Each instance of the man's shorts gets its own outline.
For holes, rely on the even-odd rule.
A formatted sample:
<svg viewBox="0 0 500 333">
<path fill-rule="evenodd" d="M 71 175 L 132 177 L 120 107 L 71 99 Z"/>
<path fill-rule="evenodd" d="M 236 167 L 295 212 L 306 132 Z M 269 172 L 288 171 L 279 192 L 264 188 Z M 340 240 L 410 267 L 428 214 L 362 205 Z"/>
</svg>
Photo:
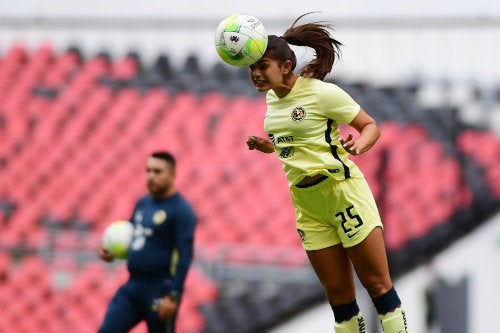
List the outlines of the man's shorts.
<svg viewBox="0 0 500 333">
<path fill-rule="evenodd" d="M 372 192 L 364 178 L 352 178 L 340 181 L 329 177 L 316 185 L 304 188 L 291 187 L 291 196 L 295 207 L 297 228 L 305 250 L 317 250 L 340 244 L 347 248 L 357 245 L 364 240 L 375 227 L 383 227 L 379 213 Z"/>
</svg>

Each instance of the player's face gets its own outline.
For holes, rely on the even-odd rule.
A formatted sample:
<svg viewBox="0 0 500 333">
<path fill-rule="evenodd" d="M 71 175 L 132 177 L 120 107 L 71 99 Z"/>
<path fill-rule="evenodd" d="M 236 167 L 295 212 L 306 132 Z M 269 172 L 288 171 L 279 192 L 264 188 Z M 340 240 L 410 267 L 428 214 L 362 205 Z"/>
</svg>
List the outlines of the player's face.
<svg viewBox="0 0 500 333">
<path fill-rule="evenodd" d="M 273 89 L 277 89 L 284 83 L 282 67 L 278 60 L 263 56 L 258 62 L 250 66 L 250 77 L 257 90 L 260 92 L 264 92 Z"/>
<path fill-rule="evenodd" d="M 173 189 L 173 185 L 175 173 L 167 162 L 161 159 L 150 157 L 147 161 L 146 172 L 146 176 L 147 186 L 150 193 L 156 198 L 161 198 L 166 196 Z"/>
</svg>

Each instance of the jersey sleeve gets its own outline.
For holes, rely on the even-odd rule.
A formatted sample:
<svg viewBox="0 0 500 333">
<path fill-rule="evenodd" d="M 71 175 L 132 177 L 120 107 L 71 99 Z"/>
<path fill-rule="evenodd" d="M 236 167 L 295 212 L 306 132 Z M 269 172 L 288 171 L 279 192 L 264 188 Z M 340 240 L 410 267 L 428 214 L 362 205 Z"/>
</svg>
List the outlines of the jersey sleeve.
<svg viewBox="0 0 500 333">
<path fill-rule="evenodd" d="M 335 120 L 340 123 L 349 124 L 356 116 L 360 110 L 360 105 L 346 92 L 335 84 L 328 84 L 323 87 L 320 94 L 321 98 L 320 101 L 322 110 L 325 110 L 325 115 L 329 118 Z"/>
<path fill-rule="evenodd" d="M 171 292 L 181 293 L 183 289 L 184 283 L 193 258 L 194 248 L 194 238 L 196 219 L 194 212 L 189 205 L 186 205 L 180 209 L 176 218 L 175 231 L 175 236 L 176 246 L 178 253 L 178 261 L 176 265 L 171 288 Z"/>
</svg>

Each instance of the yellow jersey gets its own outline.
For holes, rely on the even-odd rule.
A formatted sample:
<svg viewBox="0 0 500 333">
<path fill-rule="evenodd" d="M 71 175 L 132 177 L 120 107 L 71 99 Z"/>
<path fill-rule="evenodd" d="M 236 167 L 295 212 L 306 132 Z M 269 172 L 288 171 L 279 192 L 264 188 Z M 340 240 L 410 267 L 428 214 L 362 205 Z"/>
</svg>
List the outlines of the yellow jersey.
<svg viewBox="0 0 500 333">
<path fill-rule="evenodd" d="M 266 95 L 267 109 L 264 120 L 264 129 L 272 142 L 276 153 L 282 162 L 290 186 L 297 184 L 305 176 L 310 176 L 321 173 L 339 180 L 350 178 L 363 178 L 363 175 L 357 166 L 348 158 L 349 154 L 343 149 L 339 141 L 339 123 L 349 124 L 353 120 L 360 110 L 360 105 L 355 102 L 350 95 L 333 83 L 329 83 L 316 79 L 299 77 L 287 96 L 279 98 L 273 90 L 269 90 Z"/>
</svg>

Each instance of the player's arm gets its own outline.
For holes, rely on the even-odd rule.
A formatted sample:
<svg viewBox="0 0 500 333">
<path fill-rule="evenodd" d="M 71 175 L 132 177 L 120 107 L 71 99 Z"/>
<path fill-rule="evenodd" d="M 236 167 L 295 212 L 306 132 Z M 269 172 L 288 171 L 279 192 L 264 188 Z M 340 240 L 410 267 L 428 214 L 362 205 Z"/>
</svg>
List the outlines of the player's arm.
<svg viewBox="0 0 500 333">
<path fill-rule="evenodd" d="M 274 148 L 272 142 L 264 138 L 256 136 L 249 136 L 249 137 L 246 142 L 248 146 L 249 150 L 258 150 L 265 153 L 270 153 L 274 152 Z"/>
<path fill-rule="evenodd" d="M 375 120 L 369 115 L 361 108 L 356 117 L 348 125 L 352 127 L 360 134 L 355 140 L 350 132 L 347 138 L 340 138 L 340 142 L 346 151 L 353 155 L 358 155 L 365 152 L 371 148 L 376 142 L 380 136 L 380 130 Z"/>
<path fill-rule="evenodd" d="M 194 236 L 196 221 L 196 217 L 191 209 L 186 209 L 179 213 L 180 216 L 176 218 L 175 229 L 175 236 L 176 248 L 179 254 L 177 265 L 174 270 L 175 271 L 170 289 L 168 294 L 164 296 L 158 312 L 160 319 L 166 320 L 172 317 L 178 307 L 178 303 L 184 287 L 184 283 L 193 258 Z"/>
<path fill-rule="evenodd" d="M 165 320 L 171 317 L 176 310 L 178 305 L 178 302 L 183 290 L 185 280 L 193 258 L 194 237 L 196 222 L 196 217 L 191 209 L 185 208 L 176 219 L 175 226 L 175 239 L 179 257 L 170 289 L 168 294 L 164 296 L 162 304 L 159 310 L 159 315 L 162 320 Z"/>
</svg>

